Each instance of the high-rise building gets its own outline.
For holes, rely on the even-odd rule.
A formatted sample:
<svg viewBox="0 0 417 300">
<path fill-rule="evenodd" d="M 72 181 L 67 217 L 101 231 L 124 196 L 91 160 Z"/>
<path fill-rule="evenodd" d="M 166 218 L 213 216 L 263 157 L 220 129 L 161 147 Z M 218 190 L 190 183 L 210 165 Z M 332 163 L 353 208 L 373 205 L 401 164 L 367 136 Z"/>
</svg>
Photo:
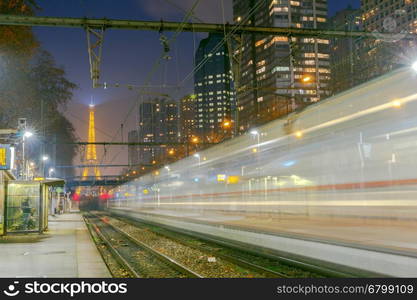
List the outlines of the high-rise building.
<svg viewBox="0 0 417 300">
<path fill-rule="evenodd" d="M 235 92 L 234 92 L 227 45 L 222 43 L 224 36 L 219 34 L 214 34 L 210 33 L 209 36 L 201 41 L 195 55 L 195 64 L 197 68 L 194 75 L 194 91 L 196 99 L 195 105 L 196 115 L 196 122 L 195 127 L 196 133 L 204 142 L 217 142 L 230 132 L 231 128 L 224 129 L 223 123 L 228 121 L 231 122 L 235 108 Z"/>
<path fill-rule="evenodd" d="M 383 74 L 401 65 L 408 65 L 417 58 L 416 42 L 405 38 L 408 33 L 417 33 L 417 1 L 413 0 L 361 0 L 362 17 L 364 29 L 374 33 L 376 39 L 362 41 L 360 59 L 362 63 L 361 68 L 356 71 L 362 76 L 361 81 L 365 81 Z M 392 33 L 392 38 L 387 39 L 380 35 L 382 33 Z"/>
<path fill-rule="evenodd" d="M 241 56 L 239 85 L 237 89 L 238 117 L 238 126 L 241 131 L 245 131 L 249 128 L 266 122 L 288 113 L 294 109 L 312 102 L 316 102 L 329 95 L 328 84 L 330 79 L 329 40 L 321 37 L 297 37 L 286 35 L 276 35 L 245 34 L 240 45 Z M 238 24 L 273 27 L 288 27 L 321 29 L 327 27 L 327 0 L 299 0 L 295 1 L 281 0 L 233 0 L 234 20 Z"/>
<path fill-rule="evenodd" d="M 138 160 L 140 164 L 144 165 L 157 164 L 163 164 L 169 160 L 169 151 L 172 147 L 169 146 L 170 143 L 177 144 L 179 140 L 179 130 L 178 107 L 177 101 L 166 99 L 153 99 L 141 103 L 139 106 L 138 142 L 151 143 L 167 143 L 167 146 L 139 146 Z"/>
<path fill-rule="evenodd" d="M 187 95 L 180 100 L 180 124 L 181 128 L 180 129 L 181 141 L 185 143 L 189 142 L 195 134 L 196 124 L 196 102 L 197 98 L 196 95 Z"/>
<path fill-rule="evenodd" d="M 330 89 L 333 94 L 346 90 L 360 83 L 358 73 L 356 70 L 360 63 L 359 58 L 359 51 L 360 39 L 356 38 L 333 38 L 331 41 L 331 76 Z M 361 9 L 353 9 L 350 5 L 346 8 L 336 13 L 329 21 L 329 27 L 331 30 L 350 31 L 362 31 Z"/>
</svg>

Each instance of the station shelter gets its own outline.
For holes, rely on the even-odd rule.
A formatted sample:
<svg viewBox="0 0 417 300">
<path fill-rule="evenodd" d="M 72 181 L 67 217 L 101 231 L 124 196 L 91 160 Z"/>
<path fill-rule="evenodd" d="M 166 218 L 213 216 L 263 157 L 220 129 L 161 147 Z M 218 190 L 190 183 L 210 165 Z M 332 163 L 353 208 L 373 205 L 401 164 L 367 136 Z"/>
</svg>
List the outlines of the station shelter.
<svg viewBox="0 0 417 300">
<path fill-rule="evenodd" d="M 0 234 L 27 233 L 34 232 L 41 233 L 48 229 L 48 216 L 50 212 L 51 203 L 56 200 L 53 195 L 57 195 L 57 189 L 61 189 L 64 185 L 64 180 L 56 179 L 40 179 L 42 180 L 26 181 L 9 180 L 5 185 L 4 195 L 2 207 L 3 230 Z"/>
<path fill-rule="evenodd" d="M 0 235 L 6 234 L 5 233 L 5 217 L 4 219 L 5 213 L 5 203 L 7 186 L 8 182 L 15 180 L 15 178 L 12 173 L 6 170 L 0 170 Z"/>
</svg>

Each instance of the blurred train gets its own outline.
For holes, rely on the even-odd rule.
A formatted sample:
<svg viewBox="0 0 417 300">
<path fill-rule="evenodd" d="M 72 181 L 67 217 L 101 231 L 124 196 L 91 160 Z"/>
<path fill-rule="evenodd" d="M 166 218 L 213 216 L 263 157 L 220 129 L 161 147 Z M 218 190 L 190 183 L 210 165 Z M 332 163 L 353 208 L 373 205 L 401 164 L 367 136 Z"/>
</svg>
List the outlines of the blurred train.
<svg viewBox="0 0 417 300">
<path fill-rule="evenodd" d="M 325 250 L 315 255 L 312 247 L 301 250 L 302 246 L 288 246 L 291 239 L 324 243 L 341 247 L 347 245 L 360 249 L 372 249 L 379 253 L 390 252 L 417 256 L 417 118 L 417 72 L 411 68 L 403 68 L 311 106 L 302 111 L 274 121 L 240 136 L 186 158 L 112 190 L 109 206 L 115 212 L 127 214 L 176 227 L 218 236 L 228 239 L 307 256 L 311 255 L 320 260 L 326 260 Z M 329 257 L 328 260 L 385 274 L 383 266 L 366 266 L 366 260 L 351 263 L 346 259 Z M 408 269 L 415 265 L 402 262 L 399 268 L 405 272 L 394 275 L 416 275 L 417 271 Z M 274 237 L 290 239 L 278 242 Z M 259 236 L 246 237 L 251 232 Z"/>
</svg>

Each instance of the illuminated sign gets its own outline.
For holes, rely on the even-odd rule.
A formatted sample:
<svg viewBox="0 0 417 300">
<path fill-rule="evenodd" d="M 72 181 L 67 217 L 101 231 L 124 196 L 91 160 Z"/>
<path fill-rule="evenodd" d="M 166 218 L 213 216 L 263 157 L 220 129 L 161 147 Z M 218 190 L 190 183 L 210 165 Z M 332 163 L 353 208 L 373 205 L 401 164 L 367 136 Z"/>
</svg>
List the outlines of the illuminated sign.
<svg viewBox="0 0 417 300">
<path fill-rule="evenodd" d="M 10 146 L 8 145 L 0 145 L 0 170 L 10 170 L 11 168 L 11 153 Z"/>
<path fill-rule="evenodd" d="M 224 174 L 218 174 L 217 177 L 217 181 L 220 182 L 225 182 L 226 180 L 226 175 Z"/>
<path fill-rule="evenodd" d="M 227 179 L 227 183 L 230 184 L 235 184 L 239 183 L 240 177 L 238 176 L 229 176 Z"/>
</svg>

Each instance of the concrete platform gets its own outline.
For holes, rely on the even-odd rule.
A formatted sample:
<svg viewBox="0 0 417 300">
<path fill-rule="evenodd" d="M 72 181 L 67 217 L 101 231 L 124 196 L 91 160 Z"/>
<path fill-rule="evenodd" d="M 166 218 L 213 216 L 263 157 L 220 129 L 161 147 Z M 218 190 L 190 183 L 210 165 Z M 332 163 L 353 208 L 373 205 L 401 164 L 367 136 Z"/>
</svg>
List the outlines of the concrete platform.
<svg viewBox="0 0 417 300">
<path fill-rule="evenodd" d="M 8 236 L 0 238 L 0 277 L 35 277 L 76 278 L 109 278 L 111 276 L 96 247 L 89 234 L 88 230 L 79 212 L 70 214 L 58 215 L 49 219 L 49 230 L 45 234 L 39 235 L 33 234 L 13 236 Z"/>
</svg>

